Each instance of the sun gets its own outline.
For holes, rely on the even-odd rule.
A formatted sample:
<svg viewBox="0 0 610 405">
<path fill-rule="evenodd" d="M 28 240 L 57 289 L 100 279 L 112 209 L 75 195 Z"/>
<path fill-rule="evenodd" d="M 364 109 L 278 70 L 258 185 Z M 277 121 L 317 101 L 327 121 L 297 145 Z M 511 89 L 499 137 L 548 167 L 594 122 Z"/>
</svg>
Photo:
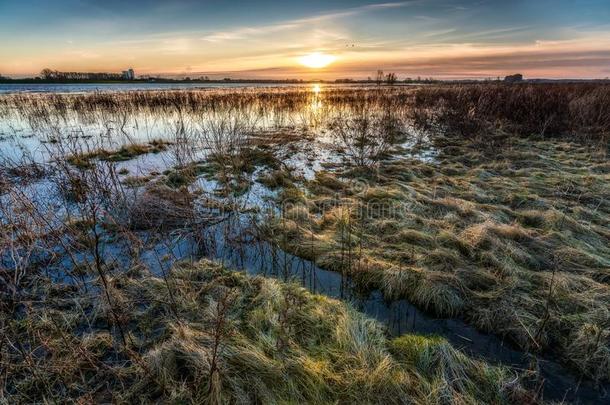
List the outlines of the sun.
<svg viewBox="0 0 610 405">
<path fill-rule="evenodd" d="M 303 65 L 310 68 L 322 68 L 327 66 L 336 60 L 336 57 L 334 56 L 318 52 L 314 52 L 300 57 L 298 60 Z"/>
</svg>

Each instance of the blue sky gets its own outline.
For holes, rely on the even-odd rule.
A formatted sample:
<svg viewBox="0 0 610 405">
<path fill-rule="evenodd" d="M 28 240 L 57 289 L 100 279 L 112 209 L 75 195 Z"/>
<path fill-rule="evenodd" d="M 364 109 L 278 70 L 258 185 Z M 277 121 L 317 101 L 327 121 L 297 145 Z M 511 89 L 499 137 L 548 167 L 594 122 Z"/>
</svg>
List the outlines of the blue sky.
<svg viewBox="0 0 610 405">
<path fill-rule="evenodd" d="M 45 67 L 61 70 L 115 71 L 130 67 L 142 74 L 233 76 L 238 77 L 299 77 L 308 78 L 367 77 L 379 68 L 396 72 L 401 76 L 430 76 L 442 78 L 493 77 L 519 71 L 531 77 L 610 77 L 610 2 L 599 0 L 512 1 L 480 0 L 420 0 L 391 2 L 347 1 L 338 0 L 298 2 L 262 1 L 168 1 L 146 0 L 119 1 L 55 0 L 0 0 L 0 74 L 19 76 L 35 74 Z M 299 64 L 300 57 L 314 52 L 332 55 L 334 62 L 325 68 L 311 69 Z"/>
</svg>

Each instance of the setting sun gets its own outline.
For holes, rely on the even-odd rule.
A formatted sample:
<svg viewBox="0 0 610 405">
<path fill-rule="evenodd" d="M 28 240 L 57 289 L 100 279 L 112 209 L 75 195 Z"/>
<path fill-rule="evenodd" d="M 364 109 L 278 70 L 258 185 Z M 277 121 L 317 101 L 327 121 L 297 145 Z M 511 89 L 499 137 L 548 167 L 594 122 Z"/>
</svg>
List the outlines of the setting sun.
<svg viewBox="0 0 610 405">
<path fill-rule="evenodd" d="M 326 54 L 318 52 L 305 55 L 299 58 L 299 63 L 307 67 L 312 68 L 322 68 L 327 66 L 336 60 L 336 57 Z"/>
</svg>

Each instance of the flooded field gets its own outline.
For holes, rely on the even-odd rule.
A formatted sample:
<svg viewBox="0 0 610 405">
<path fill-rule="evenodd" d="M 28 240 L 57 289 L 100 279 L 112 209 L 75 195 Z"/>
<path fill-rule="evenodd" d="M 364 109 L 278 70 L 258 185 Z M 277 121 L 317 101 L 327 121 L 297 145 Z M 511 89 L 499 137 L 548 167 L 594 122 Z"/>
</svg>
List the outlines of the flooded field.
<svg viewBox="0 0 610 405">
<path fill-rule="evenodd" d="M 405 381 L 412 377 L 415 402 L 442 402 L 443 397 L 469 402 L 560 401 L 595 403 L 606 401 L 610 369 L 610 178 L 607 137 L 597 134 L 602 123 L 584 115 L 581 104 L 570 104 L 588 130 L 586 137 L 567 136 L 561 124 L 547 119 L 543 129 L 510 127 L 527 121 L 494 112 L 479 94 L 471 97 L 457 88 L 395 87 L 347 87 L 315 85 L 274 88 L 137 90 L 34 94 L 23 92 L 0 95 L 0 269 L 6 343 L 1 346 L 14 387 L 8 393 L 23 401 L 36 400 L 28 389 L 53 375 L 53 385 L 42 390 L 50 398 L 70 384 L 44 366 L 54 357 L 53 344 L 41 340 L 41 331 L 50 328 L 54 339 L 84 340 L 103 331 L 111 341 L 100 356 L 86 344 L 78 346 L 104 370 L 107 358 L 139 369 L 123 381 L 118 371 L 109 372 L 116 384 L 149 379 L 162 360 L 151 360 L 152 350 L 163 351 L 170 340 L 157 341 L 170 333 L 175 342 L 200 342 L 187 329 L 214 319 L 220 340 L 228 297 L 215 291 L 233 286 L 252 312 L 264 299 L 274 303 L 280 293 L 287 306 L 272 309 L 274 326 L 257 326 L 270 342 L 264 354 L 301 350 L 297 330 L 314 315 L 294 310 L 306 308 L 332 325 L 336 312 L 359 325 L 343 346 L 373 338 L 395 366 L 381 371 L 380 386 L 395 387 L 374 398 L 404 394 Z M 215 374 L 217 361 L 233 371 L 236 343 L 228 337 L 230 349 L 218 360 L 216 350 L 206 369 L 232 396 L 244 389 L 228 371 Z M 199 301 L 198 281 L 208 286 L 214 316 L 200 320 L 188 300 Z M 134 315 L 151 308 L 177 325 L 146 323 Z M 573 91 L 575 100 L 591 100 L 605 88 Z M 403 360 L 404 350 L 415 356 L 431 355 L 428 366 Z M 238 332 L 250 337 L 244 313 L 235 313 Z M 257 369 L 263 361 L 258 352 L 239 370 Z M 172 365 L 176 381 L 192 382 L 177 363 Z M 328 394 L 324 389 L 314 400 L 355 400 Z M 368 353 L 357 360 L 368 367 L 380 367 Z M 231 271 L 264 278 L 231 279 Z M 319 353 L 306 361 L 329 361 Z M 171 398 L 163 388 L 156 398 Z M 54 321 L 65 305 L 65 317 Z"/>
<path fill-rule="evenodd" d="M 0 94 L 31 93 L 79 93 L 102 92 L 133 91 L 185 90 L 214 89 L 239 89 L 247 87 L 251 88 L 288 87 L 297 87 L 302 85 L 279 84 L 265 83 L 213 83 L 169 83 L 142 82 L 138 83 L 69 83 L 65 84 L 51 83 L 14 84 L 8 83 L 0 83 Z"/>
</svg>

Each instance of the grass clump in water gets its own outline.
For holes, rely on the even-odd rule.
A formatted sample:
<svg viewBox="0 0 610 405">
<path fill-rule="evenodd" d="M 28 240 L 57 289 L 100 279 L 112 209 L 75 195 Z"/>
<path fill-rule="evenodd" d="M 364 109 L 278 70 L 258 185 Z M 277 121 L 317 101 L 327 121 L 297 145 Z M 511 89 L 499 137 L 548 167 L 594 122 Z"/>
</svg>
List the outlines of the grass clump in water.
<svg viewBox="0 0 610 405">
<path fill-rule="evenodd" d="M 97 159 L 105 161 L 114 162 L 127 161 L 139 156 L 151 153 L 159 153 L 166 150 L 169 143 L 161 140 L 154 140 L 146 144 L 133 143 L 123 146 L 117 150 L 111 151 L 104 149 L 98 149 L 93 151 L 82 153 L 78 153 L 67 157 L 66 161 L 77 168 L 86 169 L 91 168 L 93 164 L 93 160 Z"/>
</svg>

